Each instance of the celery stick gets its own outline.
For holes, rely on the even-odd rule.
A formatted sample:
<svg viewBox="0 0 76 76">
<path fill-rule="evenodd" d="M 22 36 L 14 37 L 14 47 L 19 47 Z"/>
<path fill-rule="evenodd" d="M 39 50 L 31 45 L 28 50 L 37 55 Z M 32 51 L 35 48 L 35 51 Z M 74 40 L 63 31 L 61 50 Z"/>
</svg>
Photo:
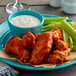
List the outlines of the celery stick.
<svg viewBox="0 0 76 76">
<path fill-rule="evenodd" d="M 62 30 L 63 34 L 63 40 L 67 42 L 68 42 L 70 48 L 73 48 L 73 41 L 71 36 L 69 36 L 65 30 Z"/>
<path fill-rule="evenodd" d="M 74 43 L 72 37 L 70 36 L 68 37 L 69 43 L 69 47 L 72 48 L 74 47 L 73 44 Z"/>
<path fill-rule="evenodd" d="M 69 35 L 64 31 L 66 30 L 62 30 L 63 34 L 63 39 L 64 41 L 68 41 L 68 37 Z"/>
<path fill-rule="evenodd" d="M 46 24 L 54 22 L 60 22 L 64 20 L 68 19 L 68 17 L 57 17 L 53 18 L 55 17 L 52 17 L 48 18 L 44 18 L 44 24 Z"/>
<path fill-rule="evenodd" d="M 63 20 L 61 25 L 63 30 L 64 29 L 70 36 L 71 36 L 76 39 L 76 31 L 68 22 L 64 21 Z"/>
<path fill-rule="evenodd" d="M 72 38 L 73 40 L 73 46 L 72 50 L 75 51 L 76 51 L 76 39 Z"/>
<path fill-rule="evenodd" d="M 76 22 L 69 22 L 69 23 L 72 27 L 76 29 Z"/>
<path fill-rule="evenodd" d="M 43 27 L 43 31 L 46 31 L 44 30 L 48 31 L 55 27 L 57 27 L 61 28 L 61 22 L 58 22 L 54 24 L 48 24 L 48 25 Z"/>
</svg>

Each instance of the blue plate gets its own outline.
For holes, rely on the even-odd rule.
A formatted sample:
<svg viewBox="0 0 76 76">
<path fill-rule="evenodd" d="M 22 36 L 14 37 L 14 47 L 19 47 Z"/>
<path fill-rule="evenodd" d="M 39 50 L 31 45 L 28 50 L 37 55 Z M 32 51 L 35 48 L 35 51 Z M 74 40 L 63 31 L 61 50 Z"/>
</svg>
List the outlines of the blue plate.
<svg viewBox="0 0 76 76">
<path fill-rule="evenodd" d="M 20 63 L 17 61 L 8 59 L 0 58 L 0 60 L 8 64 L 19 68 L 31 70 L 53 70 L 62 68 L 73 65 L 74 64 L 76 64 L 76 61 L 75 60 L 69 63 L 66 63 L 62 65 L 59 65 L 53 68 L 38 68 L 34 67 L 29 64 L 24 64 Z M 0 25 L 0 50 L 4 47 L 6 43 L 12 36 L 10 33 L 10 32 L 7 21 L 6 21 Z M 43 14 L 44 17 L 59 17 L 61 16 L 49 15 L 45 15 Z M 67 22 L 71 22 L 73 20 L 68 19 Z"/>
</svg>

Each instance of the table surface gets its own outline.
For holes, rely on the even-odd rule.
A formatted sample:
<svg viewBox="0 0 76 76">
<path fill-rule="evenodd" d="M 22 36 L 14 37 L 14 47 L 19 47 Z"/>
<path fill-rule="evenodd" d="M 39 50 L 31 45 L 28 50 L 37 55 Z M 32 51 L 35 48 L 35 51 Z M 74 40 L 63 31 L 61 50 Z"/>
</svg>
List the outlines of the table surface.
<svg viewBox="0 0 76 76">
<path fill-rule="evenodd" d="M 39 12 L 43 14 L 49 14 L 63 16 L 67 16 L 71 19 L 75 21 L 76 21 L 76 15 L 69 15 L 64 13 L 62 8 L 54 8 L 50 6 L 49 7 L 48 0 L 22 0 L 23 3 L 26 3 L 30 5 L 31 6 L 31 10 L 34 10 Z M 14 67 L 15 69 L 19 71 L 20 75 L 19 73 L 19 76 L 76 76 L 76 65 L 72 65 L 74 66 L 67 67 L 62 69 L 49 71 L 36 71 L 26 70 Z M 14 0 L 0 0 L 0 23 L 5 22 L 3 21 L 7 20 L 8 15 L 9 15 L 5 10 L 6 4 L 9 2 L 16 1 Z"/>
</svg>

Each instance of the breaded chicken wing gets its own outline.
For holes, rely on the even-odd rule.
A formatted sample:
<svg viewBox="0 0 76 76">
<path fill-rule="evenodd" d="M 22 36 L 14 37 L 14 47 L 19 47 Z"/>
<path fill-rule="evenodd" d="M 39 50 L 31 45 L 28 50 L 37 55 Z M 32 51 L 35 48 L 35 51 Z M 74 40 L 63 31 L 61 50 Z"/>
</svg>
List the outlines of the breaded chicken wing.
<svg viewBox="0 0 76 76">
<path fill-rule="evenodd" d="M 27 34 L 22 37 L 22 43 L 23 45 L 27 50 L 32 49 L 33 49 L 33 48 L 35 44 L 35 36 L 30 32 L 27 33 Z"/>
<path fill-rule="evenodd" d="M 53 45 L 54 43 L 53 47 L 54 45 L 54 49 L 59 50 L 66 50 L 68 47 L 68 43 L 64 41 L 63 40 L 62 42 L 63 38 L 62 30 L 56 27 L 54 28 L 50 31 L 49 30 L 50 34 L 52 31 L 53 37 L 53 42 L 54 40 Z"/>
<path fill-rule="evenodd" d="M 64 64 L 62 63 L 66 62 L 70 60 L 68 56 L 69 52 L 70 54 L 71 49 L 69 48 L 65 50 L 54 50 L 52 55 L 51 53 L 50 56 L 48 58 L 48 62 L 52 64 Z"/>
<path fill-rule="evenodd" d="M 63 41 L 59 39 L 54 42 L 54 46 L 56 50 L 66 50 L 68 47 L 68 43 L 65 41 Z"/>
<path fill-rule="evenodd" d="M 19 58 L 21 62 L 26 62 L 24 63 L 28 62 L 29 58 L 29 53 L 28 53 L 26 49 L 25 51 L 25 48 L 21 45 L 22 41 L 19 37 L 15 36 L 13 37 L 9 40 L 8 41 L 5 48 L 5 52 L 8 53 L 13 53 L 17 55 L 18 55 Z"/>
<path fill-rule="evenodd" d="M 53 39 L 54 41 L 59 39 L 62 40 L 63 40 L 63 36 L 62 31 L 60 28 L 56 27 L 54 28 L 48 32 L 52 32 L 53 36 Z"/>
<path fill-rule="evenodd" d="M 34 65 L 43 63 L 46 57 L 48 57 L 49 52 L 51 51 L 53 42 L 52 37 L 52 33 L 46 32 L 41 34 L 40 34 L 36 36 L 37 40 L 36 38 L 36 43 L 32 51 L 30 62 L 31 64 L 35 64 Z"/>
</svg>

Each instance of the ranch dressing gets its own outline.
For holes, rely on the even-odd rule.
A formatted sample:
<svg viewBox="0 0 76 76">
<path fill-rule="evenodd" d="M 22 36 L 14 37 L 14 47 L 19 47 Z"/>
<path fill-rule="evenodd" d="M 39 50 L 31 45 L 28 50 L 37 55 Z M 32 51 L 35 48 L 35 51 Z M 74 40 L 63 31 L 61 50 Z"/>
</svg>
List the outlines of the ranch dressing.
<svg viewBox="0 0 76 76">
<path fill-rule="evenodd" d="M 21 16 L 17 16 L 11 19 L 11 23 L 17 26 L 22 27 L 32 27 L 37 25 L 40 24 L 40 21 L 37 17 L 29 15 L 19 15 Z"/>
</svg>

